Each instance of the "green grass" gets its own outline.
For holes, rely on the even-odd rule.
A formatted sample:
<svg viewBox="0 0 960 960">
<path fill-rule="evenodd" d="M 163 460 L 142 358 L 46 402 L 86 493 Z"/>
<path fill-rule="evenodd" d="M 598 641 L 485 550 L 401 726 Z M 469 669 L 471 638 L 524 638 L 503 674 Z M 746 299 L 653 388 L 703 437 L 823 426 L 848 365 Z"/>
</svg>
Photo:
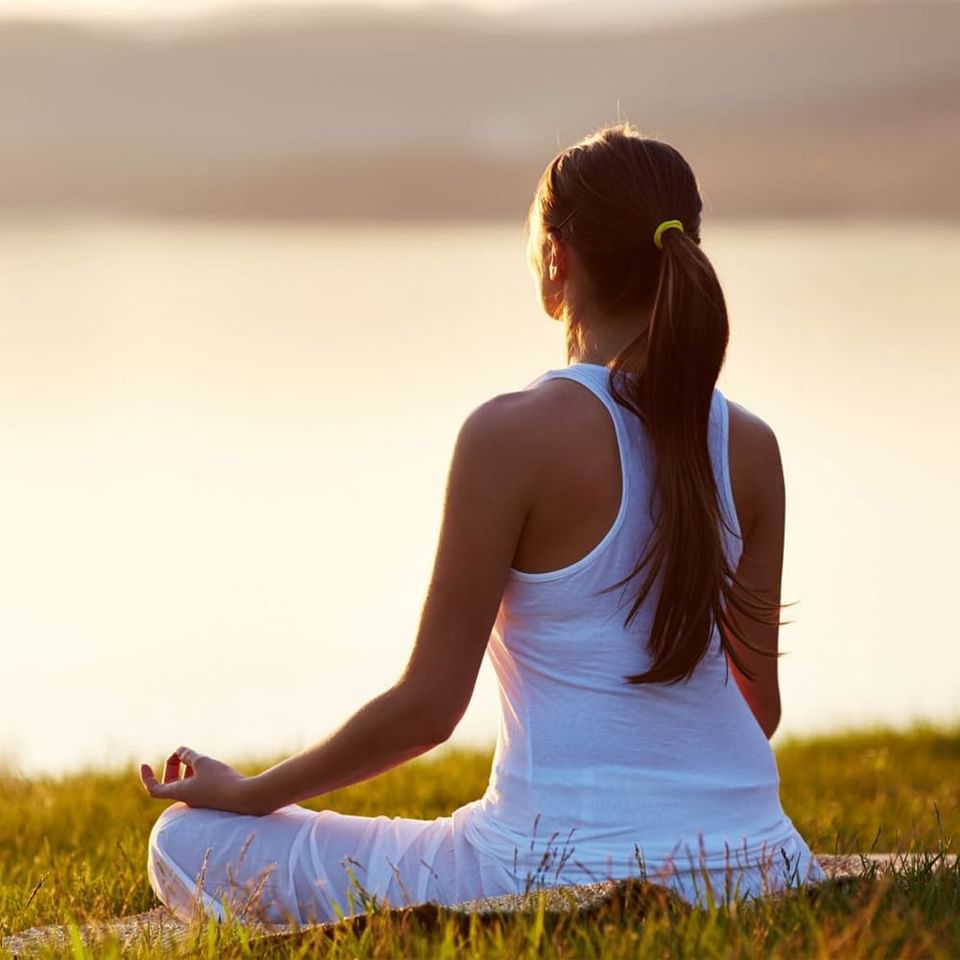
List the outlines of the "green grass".
<svg viewBox="0 0 960 960">
<path fill-rule="evenodd" d="M 304 934 L 278 944 L 248 944 L 243 930 L 209 926 L 184 948 L 142 947 L 133 956 L 376 957 L 399 956 L 463 957 L 776 956 L 845 956 L 951 957 L 960 955 L 960 868 L 934 869 L 932 863 L 857 882 L 827 884 L 814 895 L 803 893 L 732 909 L 678 910 L 665 901 L 615 905 L 593 917 L 530 914 L 484 921 L 441 912 L 430 922 L 416 914 L 400 920 L 375 913 L 364 924 L 342 924 L 334 935 Z M 0 937 L 37 925 L 83 923 L 147 910 L 157 905 L 145 874 L 146 838 L 163 805 L 146 797 L 133 770 L 121 773 L 88 772 L 58 779 L 23 780 L 0 772 Z M 960 731 L 918 727 L 904 734 L 880 730 L 785 742 L 778 747 L 783 805 L 815 852 L 901 851 L 956 852 L 960 821 Z M 327 795 L 318 805 L 348 813 L 435 817 L 483 794 L 489 769 L 490 753 L 445 749 L 371 781 Z M 89 956 L 119 955 L 117 945 L 102 944 Z M 84 947 L 67 948 L 59 955 L 85 957 Z"/>
</svg>

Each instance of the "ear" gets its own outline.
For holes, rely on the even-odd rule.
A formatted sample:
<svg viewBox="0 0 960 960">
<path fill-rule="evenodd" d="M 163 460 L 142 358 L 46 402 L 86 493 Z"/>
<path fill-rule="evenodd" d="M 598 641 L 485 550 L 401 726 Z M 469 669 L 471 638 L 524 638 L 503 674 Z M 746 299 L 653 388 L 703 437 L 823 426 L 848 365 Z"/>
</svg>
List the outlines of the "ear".
<svg viewBox="0 0 960 960">
<path fill-rule="evenodd" d="M 565 245 L 561 239 L 551 230 L 547 235 L 547 251 L 545 261 L 550 279 L 555 279 L 564 273 L 566 268 L 566 254 Z"/>
</svg>

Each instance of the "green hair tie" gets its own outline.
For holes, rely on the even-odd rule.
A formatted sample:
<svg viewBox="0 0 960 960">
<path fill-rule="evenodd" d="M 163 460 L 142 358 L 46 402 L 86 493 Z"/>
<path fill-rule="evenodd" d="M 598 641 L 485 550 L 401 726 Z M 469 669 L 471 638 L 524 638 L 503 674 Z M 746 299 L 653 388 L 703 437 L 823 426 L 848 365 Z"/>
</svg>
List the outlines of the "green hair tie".
<svg viewBox="0 0 960 960">
<path fill-rule="evenodd" d="M 661 222 L 656 229 L 654 235 L 654 243 L 657 248 L 662 250 L 662 235 L 667 229 L 676 228 L 684 232 L 683 224 L 680 220 L 672 219 Z"/>
</svg>

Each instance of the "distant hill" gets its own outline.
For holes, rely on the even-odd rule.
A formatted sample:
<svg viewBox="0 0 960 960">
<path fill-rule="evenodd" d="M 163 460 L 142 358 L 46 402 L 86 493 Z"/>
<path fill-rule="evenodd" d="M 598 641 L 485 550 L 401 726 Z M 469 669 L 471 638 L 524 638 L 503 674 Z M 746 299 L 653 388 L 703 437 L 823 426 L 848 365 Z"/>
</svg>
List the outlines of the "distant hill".
<svg viewBox="0 0 960 960">
<path fill-rule="evenodd" d="M 150 35 L 35 22 L 0 21 L 0 212 L 10 214 L 78 209 L 197 217 L 276 218 L 522 218 L 539 173 L 559 147 L 620 115 L 675 144 L 693 163 L 714 216 L 960 216 L 960 3 L 891 1 L 806 6 L 724 20 L 584 30 L 537 30 L 534 18 L 488 18 L 457 13 L 428 19 L 421 14 L 286 14 L 265 22 L 246 17 L 209 21 L 195 28 Z"/>
</svg>

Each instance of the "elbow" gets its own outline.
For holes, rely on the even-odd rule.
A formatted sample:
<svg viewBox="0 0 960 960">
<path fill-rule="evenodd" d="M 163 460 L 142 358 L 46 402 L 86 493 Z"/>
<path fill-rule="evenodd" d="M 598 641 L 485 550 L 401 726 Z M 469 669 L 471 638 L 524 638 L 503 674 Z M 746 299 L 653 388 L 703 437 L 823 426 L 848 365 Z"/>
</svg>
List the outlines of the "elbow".
<svg viewBox="0 0 960 960">
<path fill-rule="evenodd" d="M 431 749 L 447 741 L 451 736 L 457 723 L 451 723 L 442 716 L 433 716 L 428 710 L 422 710 L 415 723 L 416 735 L 420 745 L 426 749 Z"/>
<path fill-rule="evenodd" d="M 450 739 L 456 727 L 456 723 L 452 724 L 438 724 L 429 740 L 429 744 L 431 748 L 440 745 Z"/>
<path fill-rule="evenodd" d="M 457 726 L 462 715 L 463 711 L 441 710 L 432 711 L 425 728 L 429 735 L 430 746 L 437 746 L 449 740 Z"/>
<path fill-rule="evenodd" d="M 432 695 L 414 687 L 400 687 L 404 707 L 402 713 L 411 739 L 416 741 L 416 745 L 426 750 L 446 742 L 452 735 L 460 719 L 460 714 L 446 706 L 441 698 L 434 694 Z"/>
</svg>

